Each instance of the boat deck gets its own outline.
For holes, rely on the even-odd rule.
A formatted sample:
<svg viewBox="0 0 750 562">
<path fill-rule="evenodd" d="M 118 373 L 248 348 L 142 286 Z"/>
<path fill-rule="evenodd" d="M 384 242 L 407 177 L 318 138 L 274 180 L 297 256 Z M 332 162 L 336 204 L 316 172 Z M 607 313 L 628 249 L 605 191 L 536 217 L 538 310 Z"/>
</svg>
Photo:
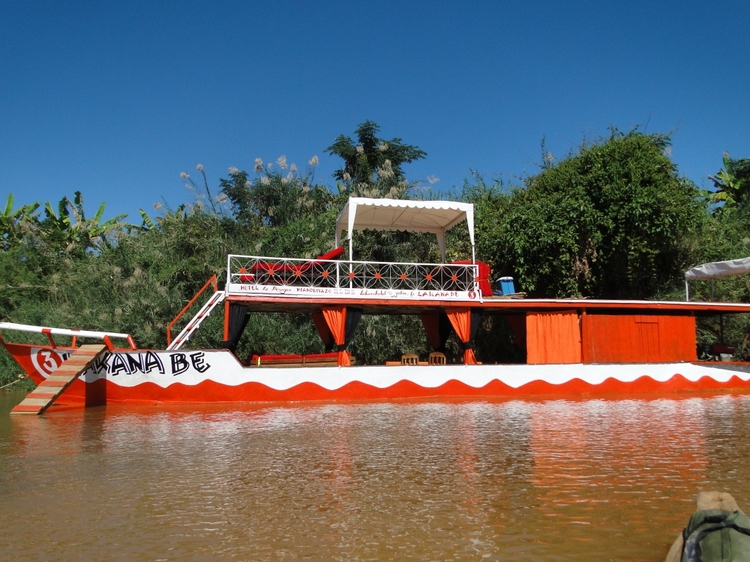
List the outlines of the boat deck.
<svg viewBox="0 0 750 562">
<path fill-rule="evenodd" d="M 420 298 L 405 299 L 385 298 L 359 298 L 354 295 L 344 295 L 333 298 L 305 297 L 298 295 L 279 295 L 273 296 L 229 293 L 226 300 L 246 305 L 251 312 L 288 312 L 307 313 L 327 307 L 346 306 L 361 308 L 365 314 L 416 314 L 468 307 L 479 308 L 486 314 L 521 314 L 531 311 L 552 311 L 575 310 L 596 313 L 660 313 L 697 316 L 720 314 L 750 313 L 750 303 L 697 302 L 693 301 L 633 301 L 593 299 L 511 299 L 500 297 L 484 297 L 480 300 L 467 301 L 446 300 L 427 296 Z"/>
</svg>

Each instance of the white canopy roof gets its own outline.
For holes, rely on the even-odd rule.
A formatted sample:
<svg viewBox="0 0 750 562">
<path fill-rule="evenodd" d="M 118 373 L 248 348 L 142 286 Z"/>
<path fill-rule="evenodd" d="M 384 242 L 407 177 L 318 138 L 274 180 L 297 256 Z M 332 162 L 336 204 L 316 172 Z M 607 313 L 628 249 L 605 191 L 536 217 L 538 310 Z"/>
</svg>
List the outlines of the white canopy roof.
<svg viewBox="0 0 750 562">
<path fill-rule="evenodd" d="M 750 257 L 733 260 L 707 263 L 697 266 L 686 271 L 685 276 L 686 281 L 691 280 L 703 280 L 727 277 L 746 273 L 750 273 Z"/>
<path fill-rule="evenodd" d="M 443 259 L 445 259 L 445 247 L 444 236 L 446 231 L 464 220 L 467 222 L 472 249 L 474 248 L 474 217 L 472 204 L 449 201 L 423 201 L 351 197 L 338 217 L 336 227 L 336 246 L 340 245 L 342 232 L 346 229 L 350 242 L 355 229 L 393 230 L 434 233 L 437 237 Z"/>
</svg>

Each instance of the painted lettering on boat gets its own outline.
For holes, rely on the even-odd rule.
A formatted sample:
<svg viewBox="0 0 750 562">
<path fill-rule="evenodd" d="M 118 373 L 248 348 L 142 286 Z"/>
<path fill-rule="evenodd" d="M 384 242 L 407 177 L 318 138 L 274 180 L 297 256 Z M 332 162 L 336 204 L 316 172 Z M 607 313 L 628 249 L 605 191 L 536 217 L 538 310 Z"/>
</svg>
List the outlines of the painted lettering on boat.
<svg viewBox="0 0 750 562">
<path fill-rule="evenodd" d="M 211 367 L 204 362 L 205 354 L 202 352 L 195 352 L 190 354 L 180 353 L 172 353 L 170 356 L 170 360 L 173 377 L 188 370 L 191 365 L 196 370 L 201 373 L 206 371 Z"/>
<path fill-rule="evenodd" d="M 376 296 L 381 297 L 390 296 L 391 292 L 386 290 L 380 289 L 363 289 L 359 291 L 358 296 Z"/>
<path fill-rule="evenodd" d="M 448 298 L 456 298 L 459 296 L 459 292 L 455 291 L 418 291 L 417 294 L 418 297 Z M 470 298 L 473 298 L 470 293 Z"/>
<path fill-rule="evenodd" d="M 312 287 L 242 284 L 233 286 L 231 290 L 241 292 L 282 296 L 307 295 L 315 295 L 331 297 L 379 298 L 402 299 L 412 299 L 416 298 L 425 299 L 476 300 L 479 294 L 474 291 L 398 289 L 355 288 L 345 287 Z"/>
<path fill-rule="evenodd" d="M 273 286 L 257 285 L 248 285 L 244 284 L 239 286 L 239 290 L 242 292 L 265 293 L 270 293 L 279 294 L 283 295 L 292 292 L 296 292 L 300 289 L 274 285 Z"/>
<path fill-rule="evenodd" d="M 206 372 L 211 366 L 205 362 L 205 353 L 201 351 L 185 353 L 181 352 L 168 353 L 169 359 L 166 365 L 161 356 L 166 355 L 149 351 L 136 353 L 132 352 L 127 353 L 117 352 L 112 352 L 96 360 L 89 368 L 96 374 L 105 373 L 112 376 L 122 375 L 145 374 L 156 372 L 160 374 L 169 374 L 176 376 L 183 373 L 192 368 L 200 373 Z"/>
<path fill-rule="evenodd" d="M 325 294 L 332 294 L 332 290 L 330 288 L 314 287 L 299 287 L 295 288 L 295 292 L 302 293 Z"/>
</svg>

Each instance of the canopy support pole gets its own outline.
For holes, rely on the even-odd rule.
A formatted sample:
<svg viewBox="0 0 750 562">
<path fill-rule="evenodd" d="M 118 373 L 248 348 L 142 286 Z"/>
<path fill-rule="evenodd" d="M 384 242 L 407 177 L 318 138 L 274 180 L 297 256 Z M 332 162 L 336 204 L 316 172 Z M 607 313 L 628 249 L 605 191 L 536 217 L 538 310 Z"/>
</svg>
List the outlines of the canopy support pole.
<svg viewBox="0 0 750 562">
<path fill-rule="evenodd" d="M 444 231 L 437 237 L 438 243 L 438 244 L 441 256 L 441 263 L 445 263 L 446 261 L 445 241 L 444 236 Z"/>
<path fill-rule="evenodd" d="M 352 264 L 353 258 L 353 251 L 352 236 L 349 239 L 349 259 L 348 272 L 349 288 L 352 289 L 352 276 L 353 268 Z M 337 286 L 341 286 L 339 283 Z"/>
</svg>

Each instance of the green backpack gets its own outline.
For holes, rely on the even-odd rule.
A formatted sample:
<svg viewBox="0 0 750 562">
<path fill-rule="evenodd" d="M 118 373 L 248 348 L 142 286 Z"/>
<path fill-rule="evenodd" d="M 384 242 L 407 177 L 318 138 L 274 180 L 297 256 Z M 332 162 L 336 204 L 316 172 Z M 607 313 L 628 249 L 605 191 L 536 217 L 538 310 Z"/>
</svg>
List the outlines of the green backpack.
<svg viewBox="0 0 750 562">
<path fill-rule="evenodd" d="M 683 531 L 683 548 L 681 562 L 731 562 L 750 561 L 750 519 L 738 510 L 734 512 L 716 509 L 698 511 L 693 514 L 687 526 Z"/>
</svg>

